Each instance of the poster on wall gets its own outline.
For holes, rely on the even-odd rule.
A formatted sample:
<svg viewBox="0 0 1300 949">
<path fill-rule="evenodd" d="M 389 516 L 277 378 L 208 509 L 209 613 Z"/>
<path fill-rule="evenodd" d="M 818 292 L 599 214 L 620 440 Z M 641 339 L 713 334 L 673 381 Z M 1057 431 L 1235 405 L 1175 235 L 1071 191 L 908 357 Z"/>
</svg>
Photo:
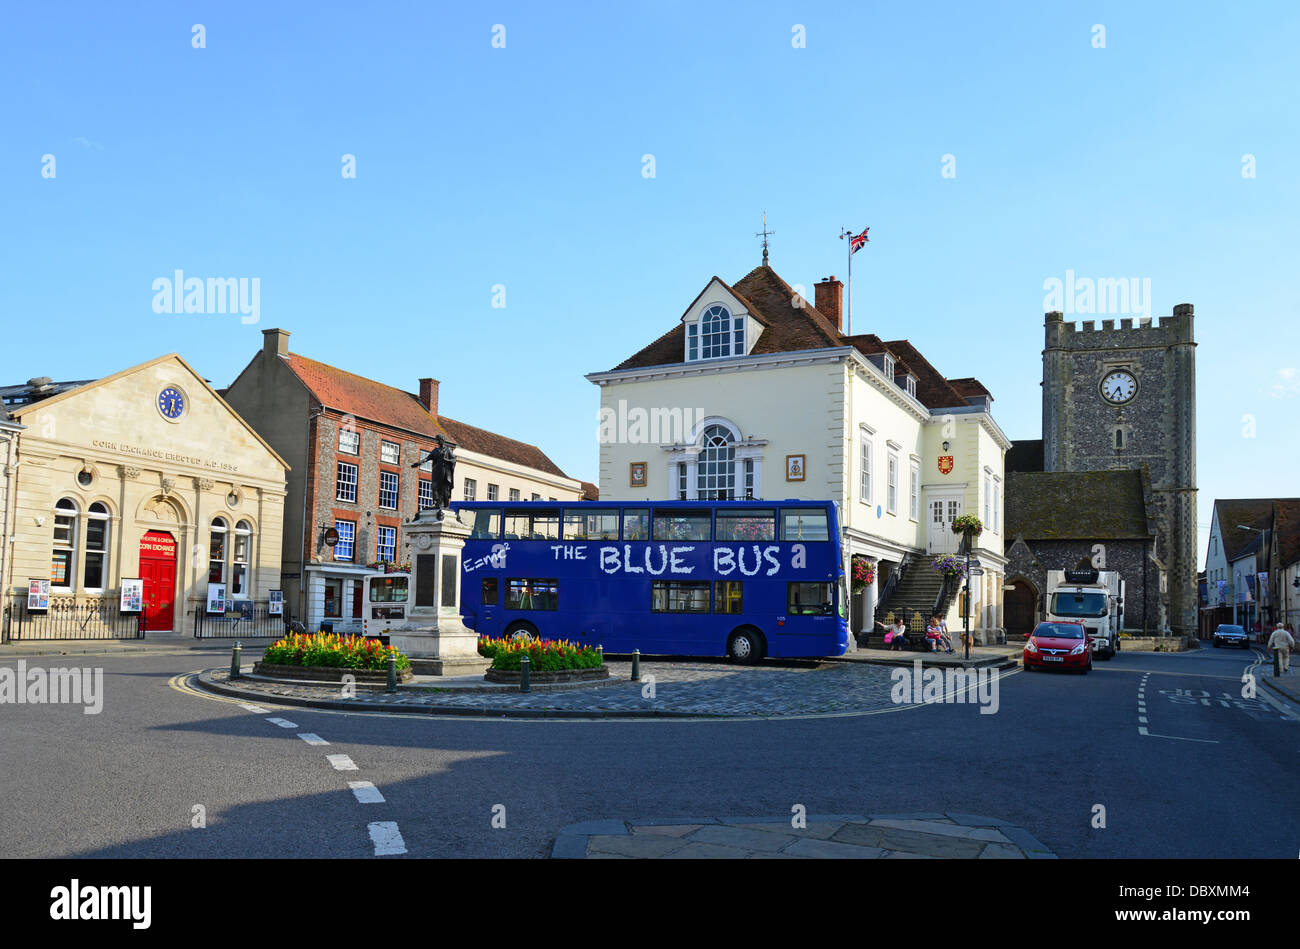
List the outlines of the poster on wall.
<svg viewBox="0 0 1300 949">
<path fill-rule="evenodd" d="M 46 579 L 29 579 L 27 607 L 29 611 L 45 611 L 49 610 L 50 580 Z"/>
<path fill-rule="evenodd" d="M 210 614 L 220 614 L 225 612 L 225 585 L 217 583 L 208 583 L 207 606 L 206 612 Z"/>
<path fill-rule="evenodd" d="M 122 578 L 120 605 L 120 613 L 138 613 L 142 612 L 143 586 L 143 580 L 139 578 Z"/>
<path fill-rule="evenodd" d="M 238 615 L 242 620 L 253 620 L 254 606 L 252 600 L 235 600 L 230 606 Z"/>
<path fill-rule="evenodd" d="M 283 615 L 283 592 L 280 590 L 269 590 L 268 615 Z"/>
</svg>

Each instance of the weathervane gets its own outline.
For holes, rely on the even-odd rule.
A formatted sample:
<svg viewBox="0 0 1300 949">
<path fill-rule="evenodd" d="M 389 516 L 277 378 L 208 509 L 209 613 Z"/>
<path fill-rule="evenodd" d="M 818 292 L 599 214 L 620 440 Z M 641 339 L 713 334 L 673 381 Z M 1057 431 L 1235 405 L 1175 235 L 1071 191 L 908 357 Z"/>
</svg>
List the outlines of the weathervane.
<svg viewBox="0 0 1300 949">
<path fill-rule="evenodd" d="M 762 266 L 768 266 L 768 237 L 774 235 L 775 232 L 772 232 L 767 229 L 765 210 L 763 213 L 763 231 L 754 234 L 763 238 L 763 247 Z"/>
</svg>

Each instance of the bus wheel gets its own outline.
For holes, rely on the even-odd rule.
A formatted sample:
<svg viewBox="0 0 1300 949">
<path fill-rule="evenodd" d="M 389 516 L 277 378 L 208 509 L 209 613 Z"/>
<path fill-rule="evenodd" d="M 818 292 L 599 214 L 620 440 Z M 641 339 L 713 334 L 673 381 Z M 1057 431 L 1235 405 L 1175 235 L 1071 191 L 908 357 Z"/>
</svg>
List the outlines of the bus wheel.
<svg viewBox="0 0 1300 949">
<path fill-rule="evenodd" d="M 728 657 L 738 662 L 749 664 L 754 663 L 761 659 L 765 650 L 765 646 L 761 635 L 758 631 L 750 627 L 744 627 L 732 633 L 727 644 L 727 653 Z"/>
<path fill-rule="evenodd" d="M 509 640 L 521 633 L 526 635 L 534 641 L 540 640 L 537 628 L 531 623 L 526 621 L 518 621 L 507 627 L 503 635 L 505 639 Z"/>
</svg>

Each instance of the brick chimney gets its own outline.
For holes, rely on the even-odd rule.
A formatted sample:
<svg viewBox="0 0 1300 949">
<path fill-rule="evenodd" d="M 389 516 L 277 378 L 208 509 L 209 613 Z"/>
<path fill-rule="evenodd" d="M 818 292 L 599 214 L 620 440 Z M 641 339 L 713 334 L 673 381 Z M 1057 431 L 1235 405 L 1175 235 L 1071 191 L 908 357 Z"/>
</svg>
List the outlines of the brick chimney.
<svg viewBox="0 0 1300 949">
<path fill-rule="evenodd" d="M 264 352 L 268 358 L 288 355 L 288 338 L 291 332 L 277 328 L 263 330 L 264 340 Z"/>
<path fill-rule="evenodd" d="M 816 309 L 830 320 L 838 330 L 843 331 L 841 311 L 843 284 L 833 275 L 815 284 L 815 296 L 814 305 Z"/>
<path fill-rule="evenodd" d="M 419 380 L 420 388 L 419 400 L 429 413 L 436 419 L 438 415 L 438 403 L 439 381 L 431 378 L 423 378 Z"/>
</svg>

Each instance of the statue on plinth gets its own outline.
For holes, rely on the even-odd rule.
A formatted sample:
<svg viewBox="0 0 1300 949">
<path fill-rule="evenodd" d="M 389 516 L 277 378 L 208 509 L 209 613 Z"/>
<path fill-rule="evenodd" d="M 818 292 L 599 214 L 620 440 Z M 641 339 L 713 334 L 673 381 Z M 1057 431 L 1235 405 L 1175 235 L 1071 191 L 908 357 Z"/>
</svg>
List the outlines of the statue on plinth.
<svg viewBox="0 0 1300 949">
<path fill-rule="evenodd" d="M 420 467 L 427 462 L 431 463 L 432 479 L 432 506 L 437 520 L 442 520 L 444 509 L 448 507 L 451 501 L 454 485 L 454 470 L 456 460 L 454 450 L 457 445 L 440 434 L 435 436 L 437 446 L 424 457 L 415 462 L 411 467 Z"/>
</svg>

